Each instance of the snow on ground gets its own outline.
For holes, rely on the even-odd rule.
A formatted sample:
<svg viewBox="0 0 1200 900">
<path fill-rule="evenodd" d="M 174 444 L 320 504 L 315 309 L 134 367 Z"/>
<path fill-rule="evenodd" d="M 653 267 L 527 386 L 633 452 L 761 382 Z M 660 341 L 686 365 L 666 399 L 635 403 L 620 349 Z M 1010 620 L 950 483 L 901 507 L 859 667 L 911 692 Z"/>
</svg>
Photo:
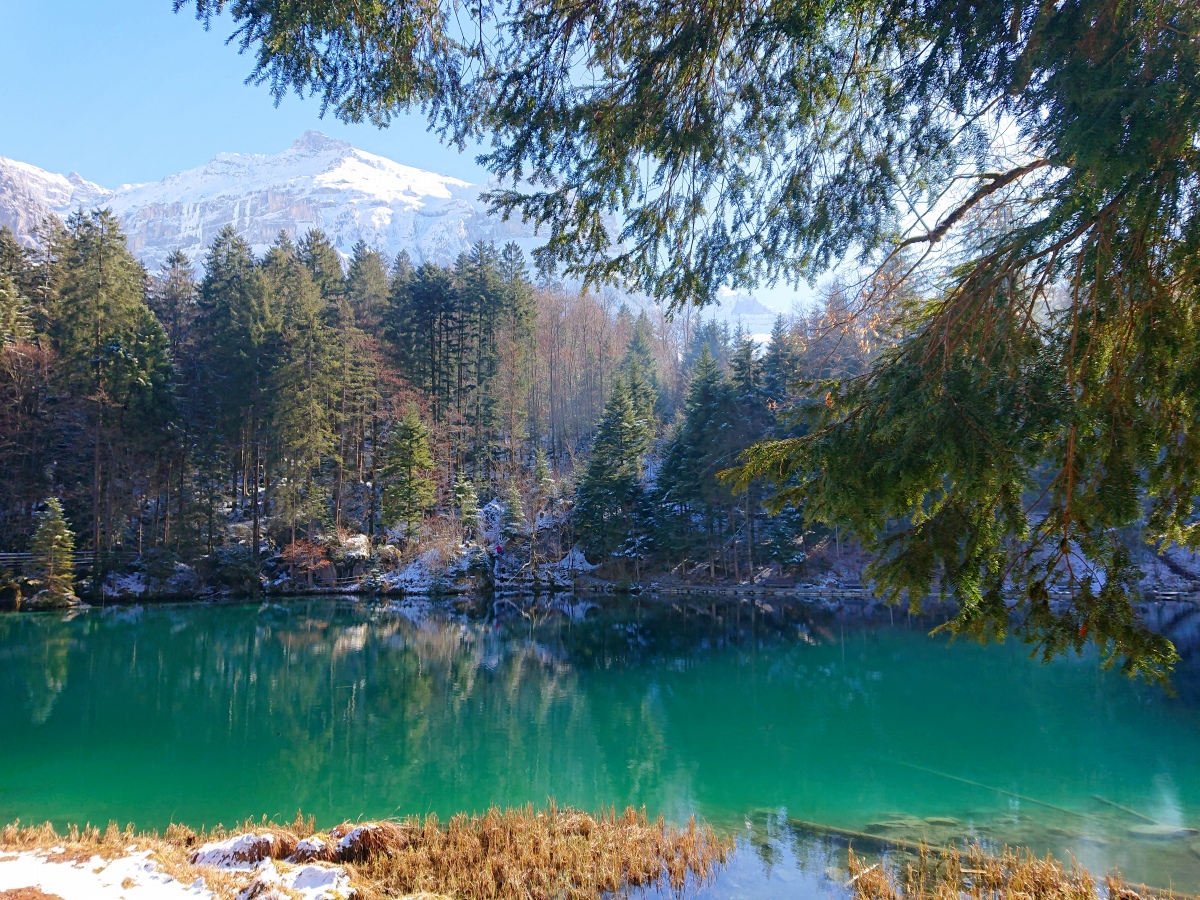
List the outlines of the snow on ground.
<svg viewBox="0 0 1200 900">
<path fill-rule="evenodd" d="M 204 844 L 192 854 L 190 862 L 196 865 L 235 870 L 251 870 L 268 856 L 275 839 L 271 834 L 258 835 L 251 832 L 234 836 L 224 840 Z"/>
<path fill-rule="evenodd" d="M 440 551 L 433 549 L 425 552 L 399 572 L 384 573 L 381 580 L 388 589 L 394 590 L 399 589 L 414 593 L 426 593 L 431 590 L 440 573 Z"/>
<path fill-rule="evenodd" d="M 53 851 L 28 851 L 17 853 L 0 853 L 0 893 L 25 888 L 33 888 L 62 900 L 216 900 L 216 895 L 206 887 L 203 876 L 186 885 L 161 869 L 146 850 L 109 861 L 98 855 L 87 859 L 78 859 Z M 354 895 L 348 874 L 342 867 L 311 864 L 288 865 L 283 872 L 269 859 L 251 862 L 245 857 L 259 853 L 272 836 L 247 834 L 203 846 L 194 857 L 201 866 L 228 872 L 245 872 L 246 883 L 238 898 L 269 898 L 272 889 L 283 889 L 274 896 L 300 897 L 304 900 L 344 900 Z"/>
<path fill-rule="evenodd" d="M 26 852 L 18 854 L 0 854 L 0 892 L 29 887 L 67 900 L 211 900 L 214 896 L 200 880 L 191 885 L 184 885 L 163 872 L 149 859 L 150 851 L 144 851 L 109 862 L 98 856 L 85 860 L 63 859 L 41 852 Z"/>
<path fill-rule="evenodd" d="M 498 500 L 494 499 L 481 508 L 480 512 L 481 532 L 487 546 L 494 546 L 500 542 L 502 537 L 502 527 L 504 512 L 504 507 Z"/>
<path fill-rule="evenodd" d="M 105 596 L 118 597 L 140 596 L 148 590 L 144 577 L 141 573 L 127 574 L 114 573 L 109 574 L 104 583 L 103 592 Z"/>
<path fill-rule="evenodd" d="M 267 900 L 272 890 L 281 888 L 293 893 L 286 896 L 297 895 L 305 900 L 339 900 L 353 895 L 349 878 L 343 869 L 312 865 L 307 865 L 281 873 L 270 860 L 259 866 L 257 877 L 238 895 L 238 900 Z"/>
<path fill-rule="evenodd" d="M 597 566 L 590 564 L 582 552 L 576 547 L 572 547 L 570 551 L 561 559 L 549 567 L 563 574 L 573 574 L 577 572 L 588 572 L 594 570 Z"/>
<path fill-rule="evenodd" d="M 354 534 L 345 538 L 337 549 L 337 553 L 344 561 L 364 561 L 370 558 L 372 551 L 370 540 L 366 534 Z"/>
</svg>

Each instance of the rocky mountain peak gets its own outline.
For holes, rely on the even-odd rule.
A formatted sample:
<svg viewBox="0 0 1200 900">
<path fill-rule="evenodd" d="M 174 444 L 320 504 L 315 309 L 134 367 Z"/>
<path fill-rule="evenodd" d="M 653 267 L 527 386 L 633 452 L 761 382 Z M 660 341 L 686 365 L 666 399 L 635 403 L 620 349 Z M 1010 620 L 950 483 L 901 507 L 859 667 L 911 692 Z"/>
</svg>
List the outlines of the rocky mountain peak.
<svg viewBox="0 0 1200 900">
<path fill-rule="evenodd" d="M 336 152 L 349 153 L 355 151 L 353 145 L 346 141 L 329 137 L 321 132 L 313 130 L 306 130 L 304 134 L 290 145 L 287 150 L 297 152 L 320 153 Z"/>
</svg>

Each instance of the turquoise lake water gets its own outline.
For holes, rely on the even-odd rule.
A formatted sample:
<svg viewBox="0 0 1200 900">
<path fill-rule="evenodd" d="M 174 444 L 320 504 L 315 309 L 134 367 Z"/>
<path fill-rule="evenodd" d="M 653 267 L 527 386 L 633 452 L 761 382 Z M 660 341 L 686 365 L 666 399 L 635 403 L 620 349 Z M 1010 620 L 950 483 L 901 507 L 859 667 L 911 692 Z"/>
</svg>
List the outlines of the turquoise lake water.
<svg viewBox="0 0 1200 900">
<path fill-rule="evenodd" d="M 259 606 L 215 605 L 130 608 L 65 615 L 0 615 L 0 821 L 108 822 L 160 828 L 173 821 L 207 826 L 266 815 L 290 820 L 299 808 L 325 826 L 352 819 L 556 802 L 589 810 L 634 804 L 679 821 L 694 813 L 739 836 L 739 849 L 727 870 L 700 894 L 712 898 L 827 895 L 826 868 L 839 865 L 839 849 L 816 838 L 803 822 L 937 840 L 974 837 L 1073 855 L 1098 873 L 1114 865 L 1135 881 L 1200 891 L 1200 835 L 1148 838 L 1146 823 L 1200 828 L 1200 705 L 1186 689 L 1173 699 L 1154 686 L 1133 683 L 1084 656 L 1042 665 L 1020 644 L 984 647 L 928 636 L 929 622 L 853 623 L 795 610 L 694 612 L 630 603 L 613 610 L 477 621 L 423 604 L 366 605 L 321 599 Z"/>
</svg>

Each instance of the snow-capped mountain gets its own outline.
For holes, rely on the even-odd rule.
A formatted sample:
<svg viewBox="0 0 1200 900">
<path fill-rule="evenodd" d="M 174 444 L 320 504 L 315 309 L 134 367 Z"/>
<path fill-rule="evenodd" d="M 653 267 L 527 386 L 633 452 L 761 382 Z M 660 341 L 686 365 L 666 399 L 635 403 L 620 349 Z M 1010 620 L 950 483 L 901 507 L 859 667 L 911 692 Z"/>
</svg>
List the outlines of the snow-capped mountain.
<svg viewBox="0 0 1200 900">
<path fill-rule="evenodd" d="M 0 225 L 8 225 L 24 244 L 33 244 L 33 232 L 50 213 L 62 215 L 66 211 L 97 205 L 112 193 L 72 172 L 69 176 L 51 173 L 32 165 L 0 157 Z"/>
<path fill-rule="evenodd" d="M 477 240 L 504 242 L 515 240 L 527 251 L 536 245 L 531 230 L 491 215 L 479 198 L 483 187 L 411 167 L 354 148 L 351 144 L 310 131 L 278 155 L 221 154 L 206 165 L 170 176 L 157 183 L 125 186 L 112 192 L 79 177 L 51 174 L 34 166 L 0 157 L 0 225 L 9 225 L 24 243 L 33 243 L 33 229 L 49 212 L 64 217 L 81 207 L 107 206 L 117 215 L 127 235 L 131 250 L 154 272 L 176 248 L 182 248 L 198 265 L 219 229 L 232 223 L 260 254 L 285 230 L 296 239 L 312 228 L 320 228 L 346 256 L 360 238 L 390 258 L 405 249 L 416 265 L 427 261 L 447 264 Z"/>
</svg>

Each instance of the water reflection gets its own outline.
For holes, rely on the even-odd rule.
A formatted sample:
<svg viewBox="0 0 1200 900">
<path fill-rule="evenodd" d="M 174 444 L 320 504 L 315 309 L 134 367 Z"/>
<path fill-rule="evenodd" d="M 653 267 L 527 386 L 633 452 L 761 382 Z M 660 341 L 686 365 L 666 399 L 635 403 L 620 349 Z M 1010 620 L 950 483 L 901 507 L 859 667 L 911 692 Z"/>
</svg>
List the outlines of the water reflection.
<svg viewBox="0 0 1200 900">
<path fill-rule="evenodd" d="M 315 600 L 246 607 L 168 607 L 66 616 L 0 616 L 0 819 L 213 824 L 263 814 L 290 818 L 299 807 L 326 825 L 348 818 L 471 810 L 555 799 L 588 809 L 635 804 L 679 820 L 694 812 L 743 837 L 735 860 L 706 897 L 769 896 L 787 886 L 824 891 L 851 830 L 864 850 L 872 841 L 977 839 L 1073 853 L 1100 872 L 1110 863 L 1151 884 L 1200 888 L 1200 845 L 1187 829 L 1200 822 L 1200 775 L 1192 761 L 1200 726 L 1195 704 L 1101 671 L 1092 657 L 1039 666 L 1018 646 L 983 648 L 928 639 L 929 624 L 881 613 L 868 625 L 842 614 L 734 605 L 625 606 L 608 612 L 586 603 L 532 611 L 504 605 L 472 618 L 419 603 L 371 605 Z"/>
</svg>

